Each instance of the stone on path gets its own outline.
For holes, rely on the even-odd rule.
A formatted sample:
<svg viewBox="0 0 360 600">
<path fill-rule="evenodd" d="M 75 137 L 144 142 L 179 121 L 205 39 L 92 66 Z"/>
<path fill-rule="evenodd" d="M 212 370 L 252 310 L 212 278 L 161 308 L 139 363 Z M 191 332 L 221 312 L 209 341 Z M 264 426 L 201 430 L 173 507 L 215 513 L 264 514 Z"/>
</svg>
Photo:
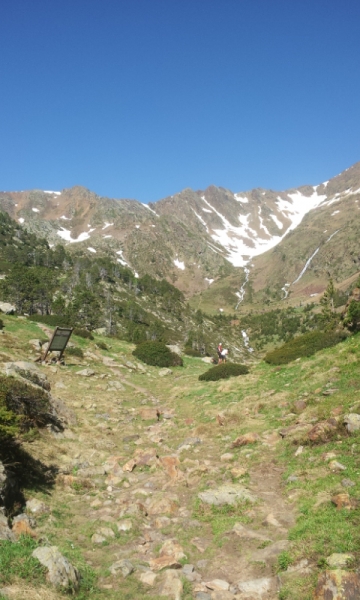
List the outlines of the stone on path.
<svg viewBox="0 0 360 600">
<path fill-rule="evenodd" d="M 35 498 L 31 499 L 26 502 L 26 510 L 33 514 L 39 515 L 48 512 L 49 510 L 45 503 Z"/>
<path fill-rule="evenodd" d="M 121 575 L 125 578 L 135 571 L 133 564 L 127 559 L 121 559 L 112 564 L 109 568 L 109 572 L 110 571 L 112 575 L 118 575 L 121 571 Z"/>
<path fill-rule="evenodd" d="M 314 595 L 314 600 L 359 600 L 360 596 L 360 576 L 354 572 L 350 572 L 338 569 L 331 571 L 327 570 L 319 575 L 317 586 Z"/>
<path fill-rule="evenodd" d="M 172 481 L 175 481 L 183 478 L 184 476 L 182 471 L 178 468 L 180 464 L 180 459 L 176 456 L 165 456 L 158 459 L 161 465 Z"/>
<path fill-rule="evenodd" d="M 168 597 L 174 600 L 181 600 L 183 589 L 183 585 L 179 577 L 178 572 L 170 569 L 164 573 L 163 581 L 160 586 L 159 591 L 159 595 Z"/>
<path fill-rule="evenodd" d="M 260 440 L 260 436 L 256 433 L 254 432 L 250 432 L 245 434 L 238 437 L 231 445 L 232 448 L 240 447 L 244 445 L 252 444 L 257 442 Z"/>
<path fill-rule="evenodd" d="M 263 577 L 265 578 L 254 579 L 245 581 L 237 582 L 238 587 L 240 592 L 251 594 L 256 594 L 255 599 L 268 598 L 268 594 L 275 591 L 277 588 L 276 578 Z"/>
<path fill-rule="evenodd" d="M 84 377 L 90 377 L 95 375 L 95 371 L 89 368 L 85 368 L 87 369 L 84 369 L 75 373 L 76 375 Z"/>
<path fill-rule="evenodd" d="M 208 589 L 218 591 L 225 591 L 229 590 L 230 585 L 227 581 L 218 579 L 213 580 L 205 583 L 205 585 Z"/>
<path fill-rule="evenodd" d="M 133 525 L 132 526 L 132 522 L 129 520 L 125 520 L 117 523 L 117 527 L 119 532 L 126 532 L 131 530 Z"/>
<path fill-rule="evenodd" d="M 178 511 L 178 504 L 177 500 L 173 497 L 169 497 L 169 495 L 164 496 L 162 493 L 161 495 L 154 497 L 146 506 L 147 513 L 150 515 L 162 515 L 173 514 Z"/>
<path fill-rule="evenodd" d="M 47 578 L 50 583 L 56 587 L 61 587 L 67 590 L 69 589 L 78 590 L 80 576 L 77 569 L 72 565 L 68 559 L 61 554 L 56 546 L 52 546 L 50 547 L 39 547 L 34 550 L 32 554 L 33 557 L 38 559 L 40 563 L 48 568 Z"/>
<path fill-rule="evenodd" d="M 211 505 L 234 505 L 238 502 L 244 501 L 248 501 L 252 503 L 256 502 L 256 497 L 248 490 L 244 486 L 234 483 L 236 484 L 224 484 L 215 489 L 210 489 L 199 493 L 198 497 L 204 502 Z"/>
<path fill-rule="evenodd" d="M 152 571 L 148 570 L 150 571 L 145 571 L 140 574 L 139 576 L 139 580 L 144 584 L 151 586 L 153 586 L 158 575 Z"/>
</svg>

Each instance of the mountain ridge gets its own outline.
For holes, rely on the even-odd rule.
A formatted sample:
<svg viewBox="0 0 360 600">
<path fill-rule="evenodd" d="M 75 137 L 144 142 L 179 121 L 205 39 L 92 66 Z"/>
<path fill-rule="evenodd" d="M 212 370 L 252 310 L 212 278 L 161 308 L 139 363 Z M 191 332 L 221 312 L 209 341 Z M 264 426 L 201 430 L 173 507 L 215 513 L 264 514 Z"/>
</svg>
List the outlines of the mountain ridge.
<svg viewBox="0 0 360 600">
<path fill-rule="evenodd" d="M 278 299 L 286 295 L 286 283 L 295 286 L 296 279 L 316 248 L 321 247 L 311 263 L 313 267 L 318 263 L 326 244 L 327 252 L 334 244 L 330 238 L 339 227 L 346 230 L 353 221 L 360 191 L 360 162 L 356 164 L 328 181 L 314 186 L 306 185 L 280 192 L 258 188 L 248 191 L 235 193 L 222 187 L 210 186 L 203 191 L 186 188 L 180 192 L 147 205 L 135 200 L 105 198 L 81 186 L 64 189 L 60 192 L 34 190 L 21 192 L 0 192 L 0 207 L 27 229 L 48 239 L 50 244 L 65 243 L 72 251 L 75 247 L 86 253 L 110 253 L 120 264 L 130 266 L 137 275 L 148 273 L 156 277 L 165 277 L 190 297 L 206 290 L 224 277 L 239 277 L 241 285 L 247 270 L 251 271 L 250 279 L 256 291 L 260 289 L 264 277 L 255 274 L 264 268 L 272 272 L 270 286 L 275 288 Z M 295 240 L 299 251 L 297 257 L 290 251 L 290 261 L 281 259 L 286 264 L 266 266 L 269 253 L 289 254 L 289 241 Z M 316 230 L 320 235 L 321 219 L 325 224 L 323 231 L 328 231 L 327 242 L 315 242 L 311 222 L 316 222 Z M 349 254 L 346 259 L 346 277 L 351 274 Z M 329 260 L 328 256 L 320 268 L 323 274 Z M 306 235 L 308 242 L 299 244 L 298 238 Z M 348 252 L 355 252 L 353 244 Z"/>
</svg>

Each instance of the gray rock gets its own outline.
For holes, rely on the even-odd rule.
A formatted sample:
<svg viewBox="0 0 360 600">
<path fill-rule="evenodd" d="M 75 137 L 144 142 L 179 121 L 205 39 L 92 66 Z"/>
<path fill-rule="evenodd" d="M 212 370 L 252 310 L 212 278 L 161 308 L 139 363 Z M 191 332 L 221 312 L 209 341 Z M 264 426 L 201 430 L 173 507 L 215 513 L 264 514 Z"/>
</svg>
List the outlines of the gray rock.
<svg viewBox="0 0 360 600">
<path fill-rule="evenodd" d="M 248 490 L 243 486 L 239 484 L 225 484 L 216 489 L 208 490 L 199 493 L 198 497 L 204 502 L 211 505 L 234 505 L 242 501 L 248 501 L 252 503 L 256 502 L 257 498 Z"/>
<path fill-rule="evenodd" d="M 194 569 L 194 565 L 190 564 L 185 564 L 182 569 L 182 573 L 183 572 L 185 576 L 193 573 Z"/>
<path fill-rule="evenodd" d="M 196 600 L 211 600 L 211 595 L 205 592 L 198 592 L 195 597 Z"/>
<path fill-rule="evenodd" d="M 184 448 L 186 448 L 197 445 L 202 443 L 202 440 L 198 437 L 188 437 L 190 438 L 186 438 L 178 447 L 178 450 L 180 450 Z"/>
<path fill-rule="evenodd" d="M 174 600 L 181 600 L 183 590 L 183 586 L 177 571 L 173 569 L 169 569 L 164 572 L 164 578 L 159 590 L 159 596 L 166 596 Z"/>
<path fill-rule="evenodd" d="M 360 414 L 352 413 L 348 413 L 350 414 L 345 415 L 343 421 L 345 425 L 348 432 L 351 433 L 356 431 L 360 429 Z"/>
<path fill-rule="evenodd" d="M 7 520 L 5 516 L 1 513 L 0 514 L 0 540 L 13 541 L 15 541 L 15 536 L 8 526 Z"/>
<path fill-rule="evenodd" d="M 89 368 L 86 368 L 82 370 L 75 373 L 76 375 L 84 377 L 90 377 L 95 375 L 95 371 Z"/>
<path fill-rule="evenodd" d="M 121 573 L 124 578 L 130 575 L 135 570 L 133 565 L 129 560 L 125 559 L 120 559 L 122 560 L 117 561 L 110 566 L 109 571 L 114 575 L 118 575 L 120 571 Z"/>
<path fill-rule="evenodd" d="M 78 570 L 70 563 L 68 559 L 61 554 L 56 546 L 49 547 L 38 547 L 33 551 L 32 556 L 48 569 L 47 580 L 56 587 L 61 587 L 67 590 L 71 589 L 76 590 L 78 589 L 80 576 Z"/>
<path fill-rule="evenodd" d="M 347 478 L 345 478 L 341 481 L 341 485 L 344 487 L 352 487 L 356 485 L 354 482 Z"/>
<path fill-rule="evenodd" d="M 172 370 L 168 368 L 162 368 L 164 369 L 160 369 L 158 373 L 159 377 L 163 377 L 168 376 L 172 374 Z"/>
<path fill-rule="evenodd" d="M 275 578 L 264 577 L 262 578 L 250 580 L 239 582 L 237 584 L 239 591 L 244 593 L 251 594 L 257 594 L 256 598 L 267 598 L 269 593 L 276 590 L 277 586 Z"/>
<path fill-rule="evenodd" d="M 26 510 L 35 515 L 43 514 L 49 511 L 49 510 L 45 503 L 35 498 L 31 499 L 26 502 Z"/>
<path fill-rule="evenodd" d="M 16 307 L 13 305 L 9 303 L 4 302 L 0 302 L 0 311 L 5 314 L 14 314 L 16 311 Z"/>
</svg>

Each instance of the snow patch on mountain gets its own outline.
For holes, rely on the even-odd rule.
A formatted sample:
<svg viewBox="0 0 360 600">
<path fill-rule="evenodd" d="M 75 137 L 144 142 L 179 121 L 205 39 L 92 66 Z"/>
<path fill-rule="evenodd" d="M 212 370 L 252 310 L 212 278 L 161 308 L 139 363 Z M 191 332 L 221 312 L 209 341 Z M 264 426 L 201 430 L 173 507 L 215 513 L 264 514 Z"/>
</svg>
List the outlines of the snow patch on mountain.
<svg viewBox="0 0 360 600">
<path fill-rule="evenodd" d="M 242 196 L 239 194 L 234 194 L 234 199 L 238 202 L 244 203 L 248 203 L 249 201 L 247 197 L 246 196 Z"/>
<path fill-rule="evenodd" d="M 279 229 L 283 229 L 283 223 L 280 221 L 279 220 L 274 214 L 271 214 L 270 216 Z"/>
<path fill-rule="evenodd" d="M 177 259 L 176 259 L 172 262 L 174 262 L 175 266 L 181 270 L 185 270 L 185 266 L 184 262 L 180 261 Z"/>
<path fill-rule="evenodd" d="M 95 230 L 91 228 L 89 232 L 84 232 L 82 233 L 76 238 L 75 239 L 71 237 L 71 231 L 64 228 L 60 228 L 62 229 L 56 232 L 61 238 L 70 243 L 75 243 L 79 242 L 84 241 L 90 238 L 90 233 Z"/>
</svg>

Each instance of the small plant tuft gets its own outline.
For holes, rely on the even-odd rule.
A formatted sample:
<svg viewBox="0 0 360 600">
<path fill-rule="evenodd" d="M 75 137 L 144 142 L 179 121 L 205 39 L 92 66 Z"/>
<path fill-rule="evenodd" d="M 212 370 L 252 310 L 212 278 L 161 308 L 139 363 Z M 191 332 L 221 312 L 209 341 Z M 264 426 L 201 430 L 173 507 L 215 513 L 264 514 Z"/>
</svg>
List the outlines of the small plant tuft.
<svg viewBox="0 0 360 600">
<path fill-rule="evenodd" d="M 79 328 L 75 328 L 73 332 L 74 335 L 87 339 L 93 340 L 94 338 L 91 332 L 85 329 Z"/>
<path fill-rule="evenodd" d="M 80 358 L 84 358 L 84 354 L 82 349 L 79 347 L 69 347 L 69 345 L 66 349 L 66 354 L 71 356 L 75 356 Z"/>
<path fill-rule="evenodd" d="M 211 368 L 203 374 L 199 376 L 199 381 L 216 381 L 220 379 L 227 379 L 231 377 L 243 375 L 249 373 L 249 368 L 245 365 L 234 363 L 223 363 Z"/>
</svg>

